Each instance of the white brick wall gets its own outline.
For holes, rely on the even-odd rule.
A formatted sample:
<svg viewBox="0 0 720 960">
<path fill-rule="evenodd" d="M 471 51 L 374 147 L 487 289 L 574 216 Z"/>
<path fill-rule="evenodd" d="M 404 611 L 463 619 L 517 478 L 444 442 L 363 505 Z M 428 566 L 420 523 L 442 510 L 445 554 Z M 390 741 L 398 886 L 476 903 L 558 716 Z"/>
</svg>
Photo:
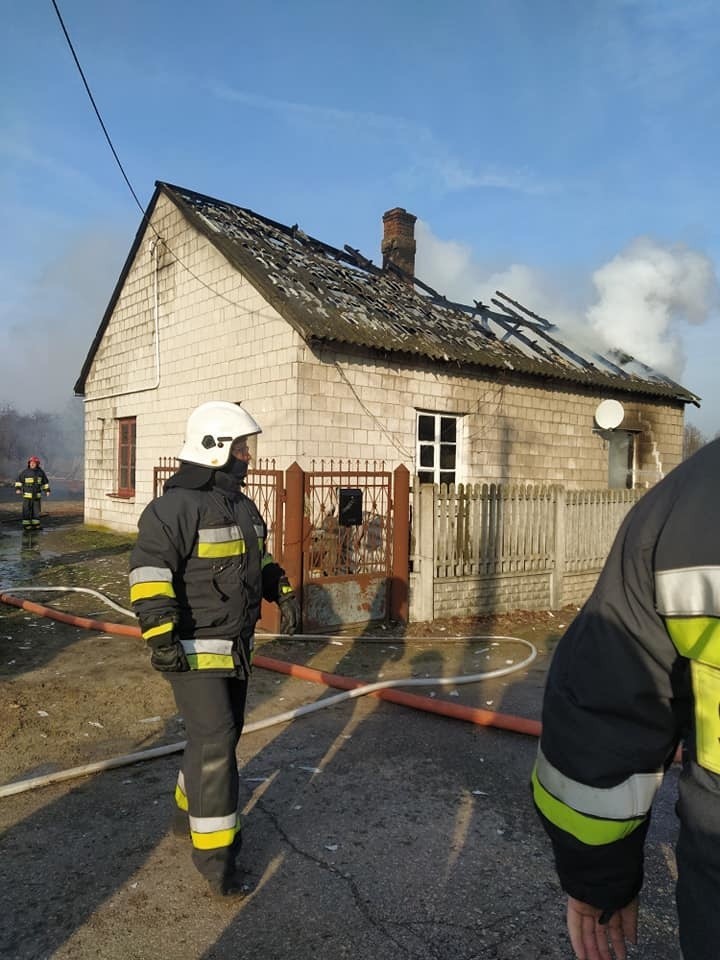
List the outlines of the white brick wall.
<svg viewBox="0 0 720 960">
<path fill-rule="evenodd" d="M 464 441 L 459 482 L 488 481 L 536 481 L 562 484 L 570 488 L 594 488 L 608 484 L 608 445 L 594 430 L 594 409 L 605 394 L 591 394 L 548 382 L 547 386 L 500 384 L 489 378 L 460 376 L 424 365 L 378 372 L 378 361 L 370 355 L 325 350 L 317 357 L 309 348 L 301 348 L 299 403 L 299 435 L 297 459 L 306 468 L 312 460 L 328 456 L 383 460 L 391 469 L 403 462 L 414 474 L 416 410 L 459 415 L 463 420 Z M 671 406 L 650 400 L 630 401 L 623 397 L 627 424 L 640 429 L 638 466 L 644 479 L 658 480 L 658 462 L 651 456 L 654 446 L 660 451 L 659 466 L 664 474 L 680 461 L 683 423 L 682 405 Z M 336 430 L 329 453 L 326 430 Z"/>
<path fill-rule="evenodd" d="M 153 467 L 160 457 L 175 457 L 181 447 L 187 415 L 195 405 L 209 399 L 242 400 L 266 431 L 258 440 L 258 455 L 275 457 L 289 465 L 295 455 L 295 386 L 292 373 L 300 339 L 256 291 L 205 238 L 190 230 L 174 205 L 161 195 L 153 217 L 155 228 L 191 272 L 223 294 L 231 303 L 213 294 L 165 251 L 159 258 L 158 283 L 160 354 L 160 383 L 156 386 L 154 327 L 154 266 L 148 238 L 139 248 L 86 381 L 86 522 L 121 530 L 134 530 L 140 511 L 152 497 Z M 136 497 L 129 501 L 108 496 L 117 488 L 117 418 L 137 417 Z"/>
</svg>

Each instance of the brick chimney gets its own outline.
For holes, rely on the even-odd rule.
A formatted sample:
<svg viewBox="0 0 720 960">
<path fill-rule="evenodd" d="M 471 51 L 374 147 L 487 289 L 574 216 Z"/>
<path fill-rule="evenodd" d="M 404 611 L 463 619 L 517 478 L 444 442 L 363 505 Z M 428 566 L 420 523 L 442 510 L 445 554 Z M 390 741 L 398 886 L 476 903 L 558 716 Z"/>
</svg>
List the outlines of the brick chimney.
<svg viewBox="0 0 720 960">
<path fill-rule="evenodd" d="M 384 270 L 390 262 L 401 269 L 410 279 L 414 277 L 416 245 L 414 237 L 414 227 L 417 217 L 409 213 L 403 208 L 396 207 L 383 214 L 384 233 L 381 248 Z"/>
</svg>

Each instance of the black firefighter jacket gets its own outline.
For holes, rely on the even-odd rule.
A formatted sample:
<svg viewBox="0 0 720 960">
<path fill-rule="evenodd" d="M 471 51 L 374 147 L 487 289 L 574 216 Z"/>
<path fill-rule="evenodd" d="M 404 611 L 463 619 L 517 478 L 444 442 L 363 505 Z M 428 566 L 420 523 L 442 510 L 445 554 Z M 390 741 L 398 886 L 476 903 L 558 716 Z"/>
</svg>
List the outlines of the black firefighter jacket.
<svg viewBox="0 0 720 960">
<path fill-rule="evenodd" d="M 620 529 L 594 591 L 559 643 L 549 673 L 543 707 L 543 728 L 532 784 L 535 806 L 552 841 L 560 883 L 568 894 L 608 911 L 624 906 L 639 892 L 643 877 L 643 846 L 654 796 L 681 740 L 686 742 L 679 790 L 678 897 L 681 937 L 686 958 L 720 956 L 720 733 L 720 440 L 713 441 L 671 472 L 633 507 Z"/>
<path fill-rule="evenodd" d="M 284 571 L 265 550 L 266 526 L 254 503 L 239 490 L 237 481 L 224 473 L 185 464 L 165 485 L 163 495 L 147 505 L 138 522 L 138 537 L 130 558 L 130 595 L 144 638 L 150 646 L 163 646 L 177 640 L 182 644 L 190 669 L 226 676 L 247 674 L 252 657 L 253 634 L 263 599 L 277 601 L 279 580 Z"/>
<path fill-rule="evenodd" d="M 43 469 L 39 467 L 35 468 L 28 467 L 21 471 L 15 483 L 15 490 L 22 493 L 24 499 L 32 499 L 37 500 L 41 499 L 42 493 L 50 493 L 49 479 Z"/>
</svg>

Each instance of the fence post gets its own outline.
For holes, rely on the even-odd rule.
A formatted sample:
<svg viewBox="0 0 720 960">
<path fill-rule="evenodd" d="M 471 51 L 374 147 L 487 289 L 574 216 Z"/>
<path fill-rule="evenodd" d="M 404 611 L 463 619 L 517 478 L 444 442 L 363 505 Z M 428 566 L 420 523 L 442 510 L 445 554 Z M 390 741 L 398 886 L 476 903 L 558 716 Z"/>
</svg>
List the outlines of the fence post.
<svg viewBox="0 0 720 960">
<path fill-rule="evenodd" d="M 566 562 L 566 489 L 558 485 L 555 489 L 554 534 L 554 566 L 551 578 L 550 589 L 550 601 L 551 609 L 560 609 L 563 605 L 564 583 L 564 577 Z"/>
<path fill-rule="evenodd" d="M 414 513 L 416 557 L 419 563 L 419 570 L 414 578 L 412 620 L 421 622 L 434 620 L 435 539 L 435 484 L 421 484 L 417 489 L 417 493 Z"/>
<path fill-rule="evenodd" d="M 305 477 L 303 469 L 294 461 L 285 474 L 285 523 L 283 551 L 283 567 L 298 596 L 298 600 L 302 606 L 303 570 L 304 512 L 304 497 Z"/>
<path fill-rule="evenodd" d="M 404 624 L 408 622 L 408 602 L 409 592 L 408 588 L 409 568 L 409 472 L 406 466 L 400 465 L 394 470 L 393 487 L 393 513 L 392 574 L 390 584 L 390 598 L 389 607 L 390 619 Z"/>
</svg>

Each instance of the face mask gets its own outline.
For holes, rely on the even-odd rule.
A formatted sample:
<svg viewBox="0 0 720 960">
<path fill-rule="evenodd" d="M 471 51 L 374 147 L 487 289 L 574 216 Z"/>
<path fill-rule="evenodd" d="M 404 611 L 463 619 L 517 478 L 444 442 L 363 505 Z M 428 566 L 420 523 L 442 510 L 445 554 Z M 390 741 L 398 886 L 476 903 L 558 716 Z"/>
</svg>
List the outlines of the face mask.
<svg viewBox="0 0 720 960">
<path fill-rule="evenodd" d="M 239 481 L 246 477 L 248 469 L 248 462 L 245 460 L 241 460 L 231 456 L 227 464 L 221 470 Z"/>
</svg>

